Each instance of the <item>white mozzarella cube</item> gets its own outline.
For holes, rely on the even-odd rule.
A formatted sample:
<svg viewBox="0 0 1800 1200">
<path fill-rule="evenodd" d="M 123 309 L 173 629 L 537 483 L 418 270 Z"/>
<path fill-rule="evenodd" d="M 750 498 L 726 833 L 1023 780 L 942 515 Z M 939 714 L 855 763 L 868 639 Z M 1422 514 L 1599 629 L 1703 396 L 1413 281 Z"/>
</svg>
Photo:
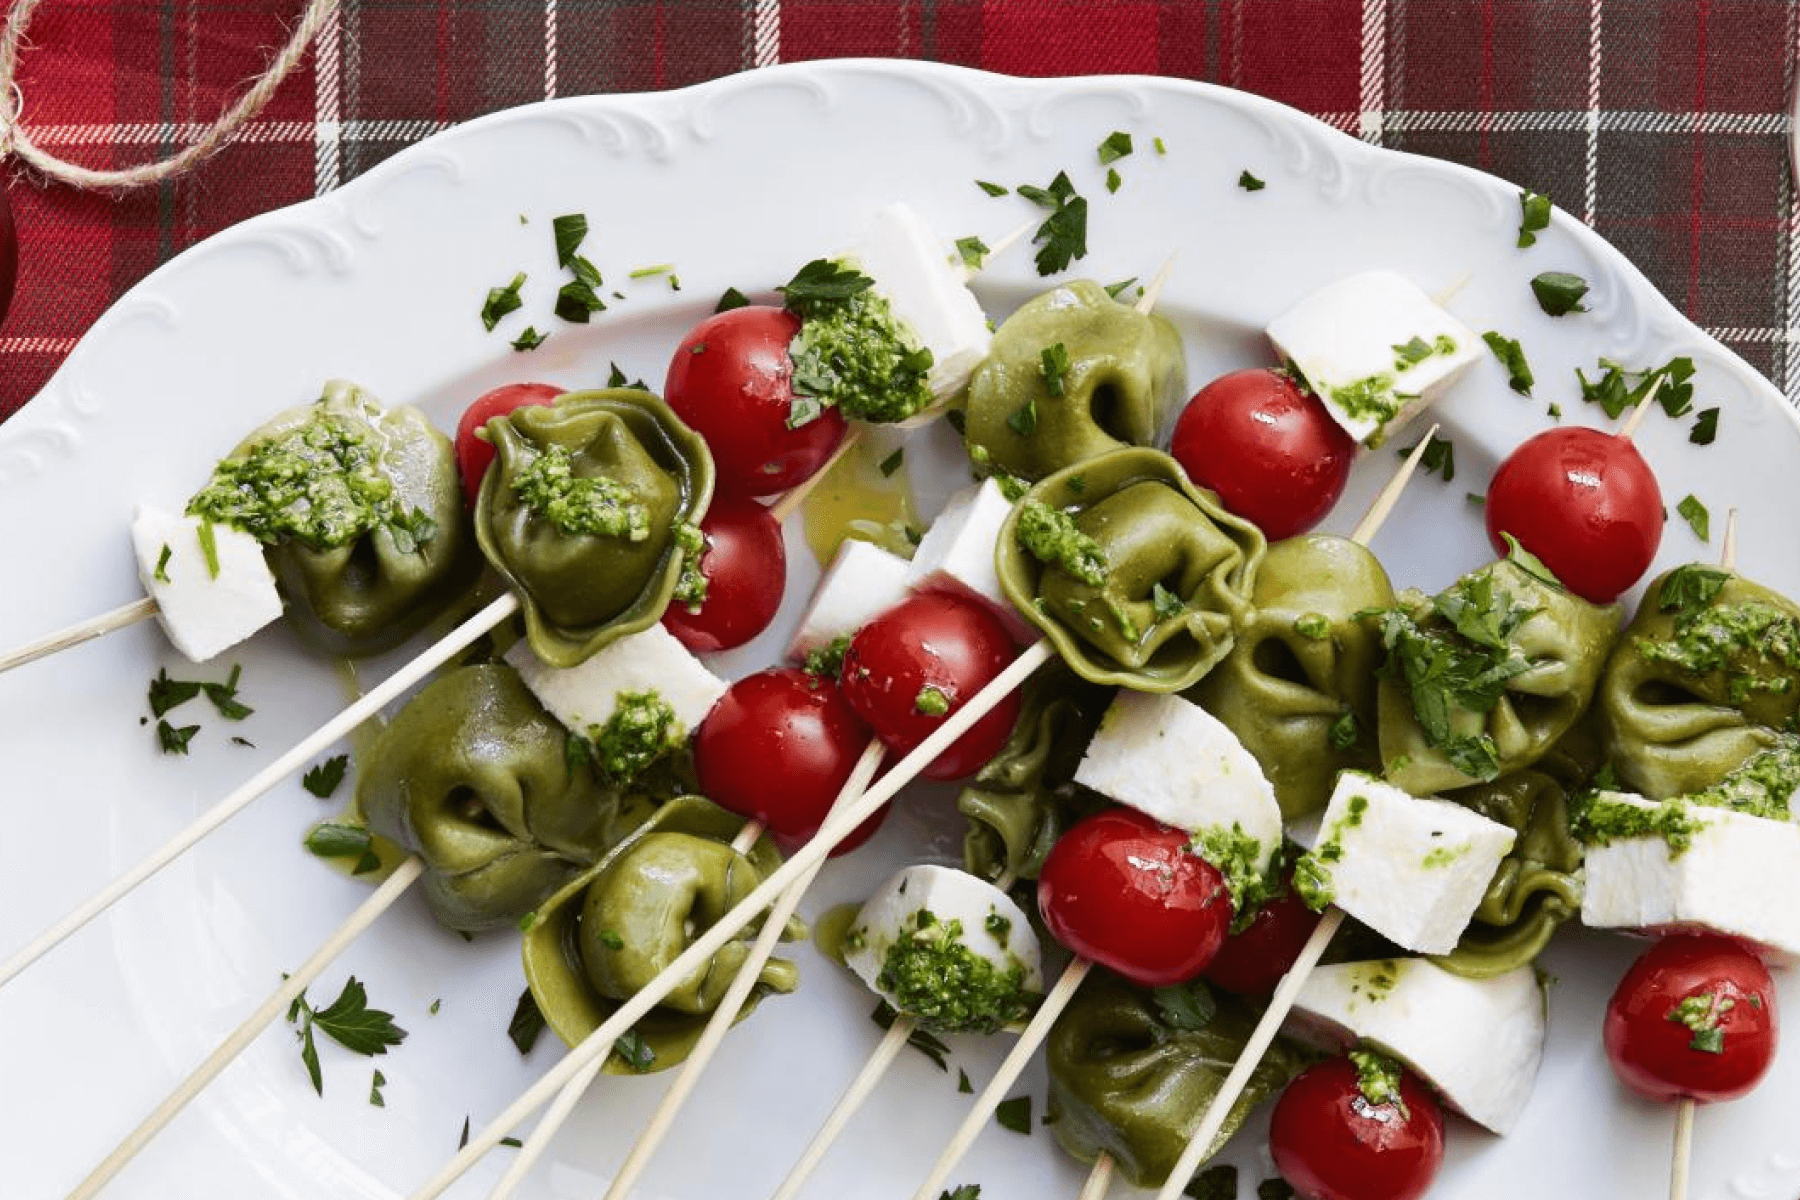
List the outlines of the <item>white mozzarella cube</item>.
<svg viewBox="0 0 1800 1200">
<path fill-rule="evenodd" d="M 620 694 L 655 692 L 668 704 L 685 730 L 694 730 L 729 686 L 712 673 L 665 628 L 658 624 L 615 641 L 574 668 L 549 667 L 522 640 L 505 656 L 546 710 L 570 730 L 584 734 L 594 727 L 603 727 L 614 714 Z"/>
<path fill-rule="evenodd" d="M 1479 336 L 1437 304 L 1409 279 L 1389 270 L 1375 270 L 1346 278 L 1313 292 L 1269 324 L 1266 332 L 1278 355 L 1292 362 L 1332 416 L 1359 443 L 1373 448 L 1430 404 L 1484 353 Z"/>
<path fill-rule="evenodd" d="M 1338 907 L 1398 945 L 1416 953 L 1441 954 L 1453 950 L 1499 866 L 1517 838 L 1514 830 L 1457 804 L 1434 798 L 1418 798 L 1361 772 L 1342 771 L 1322 820 L 1320 838 L 1295 869 L 1302 888 L 1322 892 Z"/>
<path fill-rule="evenodd" d="M 1627 929 L 1648 932 L 1709 931 L 1755 943 L 1773 962 L 1785 965 L 1800 961 L 1800 910 L 1788 890 L 1800 876 L 1800 826 L 1725 809 L 1687 805 L 1684 813 L 1701 827 L 1691 832 L 1688 847 L 1677 854 L 1662 836 L 1652 835 L 1618 839 L 1587 849 L 1582 919 L 1590 927 Z M 1595 800 L 1655 812 L 1659 806 L 1632 794 L 1603 793 Z"/>
<path fill-rule="evenodd" d="M 865 623 L 906 599 L 912 564 L 898 555 L 867 542 L 853 538 L 844 540 L 820 581 L 787 649 L 789 660 L 800 661 L 811 651 L 823 648 L 841 636 L 852 635 Z"/>
<path fill-rule="evenodd" d="M 1264 864 L 1280 849 L 1283 833 L 1281 813 L 1272 787 L 1256 760 L 1224 724 L 1200 707 L 1175 694 L 1157 694 L 1121 689 L 1113 700 L 1075 773 L 1076 782 L 1173 826 L 1200 835 L 1210 831 L 1239 831 L 1256 841 Z"/>
<path fill-rule="evenodd" d="M 988 479 L 978 486 L 955 494 L 924 535 L 912 560 L 910 584 L 915 591 L 950 591 L 984 604 L 999 617 L 1017 642 L 1035 641 L 1038 634 L 1005 597 L 996 568 L 996 548 L 1001 528 L 1013 508 L 994 479 Z"/>
<path fill-rule="evenodd" d="M 859 910 L 846 935 L 844 964 L 898 1009 L 906 1011 L 893 994 L 878 982 L 890 951 L 901 940 L 917 936 L 921 929 L 919 914 L 927 911 L 935 920 L 926 923 L 941 928 L 954 921 L 961 927 L 956 937 L 964 947 L 1005 974 L 1017 965 L 1023 970 L 1022 987 L 1031 992 L 1043 991 L 1041 949 L 1028 916 L 1003 890 L 964 871 L 939 865 L 925 864 L 904 868 L 879 888 Z"/>
<path fill-rule="evenodd" d="M 899 424 L 903 427 L 916 426 L 941 414 L 936 407 L 965 388 L 973 371 L 988 354 L 991 335 L 984 312 L 965 282 L 960 263 L 955 265 L 918 214 L 904 204 L 894 203 L 877 209 L 864 233 L 840 258 L 854 261 L 874 282 L 874 291 L 885 300 L 894 316 L 934 358 L 926 379 L 935 406 Z"/>
<path fill-rule="evenodd" d="M 190 660 L 202 662 L 245 639 L 282 615 L 282 604 L 260 543 L 251 535 L 227 526 L 211 524 L 212 562 L 206 553 L 201 518 L 176 515 L 141 504 L 135 512 L 131 533 L 140 579 L 149 596 L 156 601 L 158 619 L 171 643 Z"/>
<path fill-rule="evenodd" d="M 1437 1090 L 1454 1109 L 1497 1134 L 1514 1128 L 1531 1094 L 1543 1054 L 1547 1033 L 1544 998 L 1534 970 L 1526 965 L 1492 978 L 1473 979 L 1455 975 L 1424 959 L 1403 958 L 1315 967 L 1297 996 L 1288 1031 L 1306 1041 L 1340 1051 L 1361 1039 L 1406 1064 Z"/>
</svg>

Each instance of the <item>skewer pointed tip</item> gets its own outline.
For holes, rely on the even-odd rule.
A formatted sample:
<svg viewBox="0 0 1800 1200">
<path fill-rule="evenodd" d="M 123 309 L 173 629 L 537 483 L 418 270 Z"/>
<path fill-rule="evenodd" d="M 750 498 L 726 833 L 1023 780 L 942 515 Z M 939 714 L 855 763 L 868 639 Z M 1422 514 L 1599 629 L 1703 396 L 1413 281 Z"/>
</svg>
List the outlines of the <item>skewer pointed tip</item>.
<svg viewBox="0 0 1800 1200">
<path fill-rule="evenodd" d="M 1440 428 L 1440 424 L 1434 422 L 1374 501 L 1349 539 L 1366 548 L 1392 511 Z"/>
</svg>

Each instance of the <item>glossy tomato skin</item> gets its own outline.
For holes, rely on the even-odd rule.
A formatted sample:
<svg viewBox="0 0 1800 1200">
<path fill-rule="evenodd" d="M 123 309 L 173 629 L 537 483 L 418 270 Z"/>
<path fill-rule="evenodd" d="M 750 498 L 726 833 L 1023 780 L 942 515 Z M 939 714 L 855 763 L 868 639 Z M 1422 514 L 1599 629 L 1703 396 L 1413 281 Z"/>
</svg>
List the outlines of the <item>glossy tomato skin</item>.
<svg viewBox="0 0 1800 1200">
<path fill-rule="evenodd" d="M 1195 482 L 1216 492 L 1229 510 L 1257 525 L 1272 542 L 1312 529 L 1328 513 L 1343 492 L 1356 451 L 1355 442 L 1328 414 L 1322 402 L 1281 371 L 1251 368 L 1227 374 L 1202 388 L 1182 411 L 1172 436 L 1171 452 Z"/>
<path fill-rule="evenodd" d="M 841 679 L 845 698 L 897 757 L 907 754 L 936 730 L 950 714 L 1000 673 L 1015 657 L 1015 645 L 998 617 L 980 603 L 949 593 L 917 592 L 867 624 L 853 636 L 844 657 Z M 1017 718 L 1020 703 L 1016 690 L 995 706 L 922 771 L 924 778 L 949 781 L 968 775 L 990 760 L 1003 746 Z M 920 702 L 927 689 L 935 689 L 949 704 L 943 714 L 920 710 Z"/>
<path fill-rule="evenodd" d="M 1095 814 L 1068 828 L 1050 851 L 1039 875 L 1038 903 L 1047 928 L 1067 948 L 1145 987 L 1170 986 L 1193 978 L 1206 968 L 1224 941 L 1233 913 L 1224 879 L 1214 867 L 1188 850 L 1189 835 L 1130 808 L 1115 808 Z"/>
<path fill-rule="evenodd" d="M 872 735 L 851 709 L 835 683 L 794 668 L 776 668 L 738 679 L 712 708 L 693 738 L 695 763 L 702 791 L 710 800 L 743 817 L 764 821 L 772 837 L 787 851 L 805 842 L 818 830 Z M 831 853 L 842 854 L 865 842 L 880 825 L 889 809 L 885 806 Z"/>
<path fill-rule="evenodd" d="M 1549 430 L 1523 442 L 1498 468 L 1486 496 L 1485 515 L 1487 531 L 1497 554 L 1508 552 L 1502 533 L 1509 533 L 1551 570 L 1570 591 L 1594 603 L 1608 603 L 1643 577 L 1656 553 L 1664 526 L 1663 501 L 1654 473 L 1630 440 L 1600 430 L 1572 426 Z"/>
<path fill-rule="evenodd" d="M 672 600 L 661 622 L 690 650 L 700 654 L 731 649 L 748 642 L 769 625 L 781 604 L 786 580 L 786 560 L 781 528 L 761 503 L 743 498 L 729 498 L 713 502 L 700 525 L 706 544 L 698 566 L 707 583 L 706 597 L 695 613 L 680 599 Z"/>
<path fill-rule="evenodd" d="M 1634 1092 L 1659 1102 L 1688 1096 L 1702 1103 L 1735 1099 L 1751 1091 L 1771 1066 L 1779 1037 L 1772 978 L 1757 956 L 1733 940 L 1713 935 L 1672 935 L 1657 942 L 1629 968 L 1607 1006 L 1603 1041 L 1616 1075 Z M 1700 1035 L 1679 1017 L 1678 1009 L 1689 997 L 1701 1000 L 1718 1031 L 1718 1053 L 1694 1046 Z"/>
<path fill-rule="evenodd" d="M 485 472 L 495 453 L 491 444 L 475 434 L 494 417 L 505 415 L 522 406 L 550 404 L 567 389 L 543 383 L 514 383 L 493 389 L 479 397 L 465 410 L 458 422 L 455 444 L 456 457 L 467 500 L 471 507 L 475 504 Z"/>
<path fill-rule="evenodd" d="M 846 432 L 846 420 L 834 406 L 798 428 L 788 428 L 792 399 L 792 362 L 787 348 L 801 326 L 798 318 L 783 309 L 766 306 L 744 306 L 711 316 L 689 333 L 673 354 L 665 385 L 665 399 L 678 416 L 705 439 L 715 459 L 717 495 L 767 497 L 789 490 L 821 469 Z"/>
<path fill-rule="evenodd" d="M 1269 997 L 1298 957 L 1321 917 L 1310 909 L 1291 887 L 1264 904 L 1244 929 L 1229 935 L 1203 974 L 1208 981 L 1237 994 L 1255 997 Z"/>
<path fill-rule="evenodd" d="M 1270 1147 L 1278 1171 L 1305 1200 L 1416 1200 L 1427 1192 L 1444 1158 L 1444 1120 L 1437 1102 L 1409 1070 L 1401 1072 L 1400 1096 L 1406 1114 L 1395 1104 L 1372 1105 L 1360 1094 L 1356 1066 L 1344 1055 L 1311 1066 L 1287 1086 L 1271 1114 Z"/>
</svg>

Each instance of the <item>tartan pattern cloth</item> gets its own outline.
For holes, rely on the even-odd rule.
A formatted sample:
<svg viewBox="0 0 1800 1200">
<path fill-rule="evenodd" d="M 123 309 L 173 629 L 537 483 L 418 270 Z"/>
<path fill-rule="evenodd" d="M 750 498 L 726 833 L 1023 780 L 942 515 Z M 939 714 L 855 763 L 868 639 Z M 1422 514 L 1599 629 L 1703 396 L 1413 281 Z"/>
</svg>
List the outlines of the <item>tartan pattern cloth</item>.
<svg viewBox="0 0 1800 1200">
<path fill-rule="evenodd" d="M 488 112 L 551 96 L 675 87 L 765 64 L 852 55 L 925 58 L 1027 76 L 1144 72 L 1217 82 L 1284 101 L 1372 142 L 1473 165 L 1549 195 L 1617 245 L 1683 312 L 1800 399 L 1800 210 L 1787 161 L 1800 0 L 864 0 L 345 0 L 320 41 L 263 112 L 226 147 L 186 177 L 119 196 L 85 193 L 9 170 L 6 185 L 22 241 L 18 290 L 0 335 L 0 420 L 32 397 L 103 309 L 145 274 L 195 242 L 250 215 L 325 192 L 441 128 Z M 168 155 L 228 106 L 283 41 L 302 8 L 301 0 L 45 0 L 31 24 L 19 67 L 24 126 L 39 145 L 92 167 L 122 167 Z"/>
</svg>

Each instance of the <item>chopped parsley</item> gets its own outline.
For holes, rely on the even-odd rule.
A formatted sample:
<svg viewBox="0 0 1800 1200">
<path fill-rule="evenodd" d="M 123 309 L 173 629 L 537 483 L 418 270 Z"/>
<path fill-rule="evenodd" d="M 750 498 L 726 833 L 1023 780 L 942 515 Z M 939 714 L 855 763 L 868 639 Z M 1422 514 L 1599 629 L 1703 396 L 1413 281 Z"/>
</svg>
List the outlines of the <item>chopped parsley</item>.
<svg viewBox="0 0 1800 1200">
<path fill-rule="evenodd" d="M 1038 425 L 1038 417 L 1036 405 L 1036 397 L 1028 398 L 1023 405 L 1007 416 L 1006 423 L 1019 437 L 1028 438 L 1035 435 Z"/>
<path fill-rule="evenodd" d="M 220 567 L 215 530 L 211 520 L 202 517 L 197 526 L 197 538 L 208 570 L 209 578 L 216 580 L 220 573 Z"/>
<path fill-rule="evenodd" d="M 161 547 L 159 556 L 153 572 L 153 580 L 164 583 L 171 582 L 166 570 L 172 556 L 172 550 L 168 544 L 164 543 Z"/>
<path fill-rule="evenodd" d="M 1184 1189 L 1183 1195 L 1191 1200 L 1238 1200 L 1238 1169 L 1230 1164 L 1219 1164 L 1210 1167 L 1191 1180 Z"/>
<path fill-rule="evenodd" d="M 1672 859 L 1688 850 L 1694 835 L 1704 827 L 1680 798 L 1672 797 L 1656 804 L 1633 803 L 1608 792 L 1590 793 L 1573 806 L 1569 828 L 1577 839 L 1588 845 L 1605 846 L 1615 841 L 1657 836 L 1667 844 Z"/>
<path fill-rule="evenodd" d="M 1309 612 L 1295 619 L 1293 629 L 1301 636 L 1314 641 L 1323 640 L 1331 636 L 1332 627 L 1330 618 L 1323 613 Z"/>
<path fill-rule="evenodd" d="M 1072 515 L 1040 501 L 1027 500 L 1019 507 L 1014 535 L 1021 547 L 1045 564 L 1057 567 L 1080 581 L 1096 587 L 1101 586 L 1108 565 L 1104 551 L 1095 539 L 1081 532 Z"/>
<path fill-rule="evenodd" d="M 589 230 L 587 218 L 581 214 L 569 214 L 553 219 L 553 225 L 558 265 L 570 271 L 574 278 L 559 289 L 555 310 L 557 316 L 570 323 L 587 323 L 594 312 L 604 311 L 606 306 L 597 293 L 603 285 L 601 274 L 588 259 L 577 253 Z"/>
<path fill-rule="evenodd" d="M 1359 736 L 1359 727 L 1353 711 L 1346 708 L 1335 721 L 1327 728 L 1327 740 L 1332 749 L 1340 751 L 1348 750 L 1354 746 Z"/>
<path fill-rule="evenodd" d="M 1658 599 L 1659 612 L 1674 613 L 1678 628 L 1685 626 L 1697 615 L 1711 605 L 1731 576 L 1727 571 L 1699 564 L 1689 564 L 1673 569 L 1664 580 Z"/>
<path fill-rule="evenodd" d="M 577 213 L 553 217 L 552 225 L 558 266 L 566 268 L 570 266 L 589 231 L 589 224 L 585 215 Z"/>
<path fill-rule="evenodd" d="M 1026 184 L 1017 186 L 1017 193 L 1042 208 L 1049 210 L 1049 214 L 1033 235 L 1032 244 L 1042 244 L 1035 258 L 1038 272 L 1042 277 L 1066 269 L 1072 261 L 1086 257 L 1088 201 L 1077 193 L 1065 172 L 1059 172 L 1046 188 Z"/>
<path fill-rule="evenodd" d="M 1063 396 L 1065 389 L 1065 380 L 1071 365 L 1069 356 L 1064 343 L 1059 342 L 1040 350 L 1040 370 L 1048 393 L 1053 396 Z"/>
<path fill-rule="evenodd" d="M 943 716 L 949 711 L 950 701 L 943 691 L 936 687 L 928 685 L 922 688 L 915 698 L 914 709 L 921 714 L 931 716 Z"/>
<path fill-rule="evenodd" d="M 1136 276 L 1110 284 L 1104 285 L 1104 289 L 1111 298 L 1115 300 L 1127 289 L 1137 282 Z"/>
<path fill-rule="evenodd" d="M 904 447 L 900 447 L 881 461 L 878 468 L 884 478 L 890 477 L 901 468 L 904 461 Z"/>
<path fill-rule="evenodd" d="M 1547 195 L 1521 189 L 1519 196 L 1521 211 L 1521 219 L 1516 243 L 1519 248 L 1526 248 L 1536 244 L 1536 234 L 1548 228 L 1551 219 L 1552 203 Z"/>
<path fill-rule="evenodd" d="M 1116 194 L 1122 183 L 1122 177 L 1116 169 L 1109 167 L 1105 177 L 1105 185 L 1109 194 Z"/>
<path fill-rule="evenodd" d="M 1446 484 L 1455 478 L 1455 463 L 1453 442 L 1448 438 L 1433 433 L 1429 439 L 1419 464 L 1426 474 L 1440 474 Z M 1398 456 L 1404 458 L 1417 448 L 1416 444 L 1397 450 Z"/>
<path fill-rule="evenodd" d="M 986 257 L 991 251 L 981 238 L 973 236 L 956 239 L 955 246 L 960 260 L 970 271 L 980 271 L 984 265 Z"/>
<path fill-rule="evenodd" d="M 321 799 L 329 798 L 343 781 L 349 761 L 348 756 L 339 754 L 307 770 L 302 777 L 302 785 L 309 793 Z"/>
<path fill-rule="evenodd" d="M 1008 194 L 1010 189 L 1004 186 L 981 180 L 975 180 L 976 185 L 990 197 L 998 197 Z"/>
<path fill-rule="evenodd" d="M 1693 1033 L 1688 1048 L 1698 1051 L 1718 1055 L 1723 1054 L 1725 1030 L 1720 1026 L 1720 1018 L 1735 1006 L 1734 1000 L 1714 992 L 1702 992 L 1687 996 L 1666 1014 L 1666 1020 L 1685 1026 Z"/>
<path fill-rule="evenodd" d="M 1410 1115 L 1401 1095 L 1402 1070 L 1397 1062 L 1373 1050 L 1359 1048 L 1348 1051 L 1348 1057 L 1356 1068 L 1359 1092 L 1368 1103 L 1376 1106 L 1393 1105 L 1404 1120 Z"/>
<path fill-rule="evenodd" d="M 504 316 L 522 307 L 521 290 L 527 278 L 526 273 L 521 271 L 516 274 L 509 283 L 503 286 L 490 288 L 479 313 L 485 329 L 490 333 Z"/>
<path fill-rule="evenodd" d="M 606 384 L 607 388 L 629 388 L 644 391 L 649 390 L 645 382 L 641 378 L 627 382 L 627 377 L 616 361 L 609 361 L 609 370 Z"/>
<path fill-rule="evenodd" d="M 682 564 L 672 598 L 686 606 L 690 614 L 698 614 L 708 596 L 709 580 L 702 570 L 702 559 L 707 547 L 706 537 L 700 527 L 685 521 L 678 521 L 673 528 L 673 539 L 682 553 Z"/>
<path fill-rule="evenodd" d="M 522 333 L 512 341 L 511 346 L 515 351 L 522 352 L 533 350 L 542 344 L 547 338 L 548 334 L 537 331 L 534 326 L 528 325 Z"/>
<path fill-rule="evenodd" d="M 1167 155 L 1167 148 L 1163 138 L 1160 136 L 1155 136 L 1152 140 L 1153 146 L 1157 155 L 1162 156 Z"/>
<path fill-rule="evenodd" d="M 1187 610 L 1187 606 L 1181 598 L 1158 582 L 1153 583 L 1151 597 L 1153 612 L 1156 621 L 1162 621 L 1177 618 Z"/>
<path fill-rule="evenodd" d="M 181 727 L 175 727 L 165 720 L 157 720 L 156 731 L 162 753 L 186 755 L 189 751 L 189 743 L 200 728 L 198 724 Z"/>
<path fill-rule="evenodd" d="M 884 955 L 875 985 L 893 999 L 895 1007 L 931 1029 L 946 1032 L 992 1032 L 1030 1015 L 1035 999 L 1025 986 L 1025 965 L 1012 956 L 1005 970 L 970 949 L 963 941 L 964 927 L 959 919 L 941 920 L 927 909 L 919 909 L 907 922 L 911 930 L 892 944 Z"/>
<path fill-rule="evenodd" d="M 508 1024 L 507 1035 L 522 1056 L 528 1054 L 548 1024 L 531 991 L 527 988 L 521 994 Z"/>
<path fill-rule="evenodd" d="M 942 1070 L 947 1072 L 950 1048 L 939 1038 L 922 1028 L 915 1028 L 907 1039 L 907 1044 L 932 1061 Z M 891 1028 L 898 1017 L 896 1010 L 885 1000 L 881 1000 L 871 1014 L 871 1020 L 885 1031 Z"/>
<path fill-rule="evenodd" d="M 900 421 L 927 407 L 932 399 L 927 376 L 935 361 L 929 349 L 910 340 L 885 300 L 873 290 L 873 280 L 848 262 L 820 259 L 809 262 L 781 289 L 787 308 L 802 319 L 802 328 L 791 344 L 793 399 L 788 420 L 789 428 L 798 428 L 817 418 L 827 406 L 839 407 L 847 416 L 880 422 Z"/>
<path fill-rule="evenodd" d="M 359 825 L 325 821 L 311 829 L 304 841 L 305 848 L 317 857 L 332 859 L 355 859 L 350 872 L 354 875 L 366 874 L 379 869 L 380 860 L 373 847 L 373 839 L 367 828 Z"/>
<path fill-rule="evenodd" d="M 1114 131 L 1099 144 L 1097 151 L 1099 165 L 1108 165 L 1132 154 L 1134 149 L 1132 136 L 1128 132 Z"/>
<path fill-rule="evenodd" d="M 615 537 L 638 543 L 649 538 L 650 513 L 633 488 L 607 476 L 576 476 L 572 454 L 565 446 L 553 444 L 542 451 L 533 453 L 525 466 L 514 474 L 511 485 L 520 502 L 565 534 Z"/>
<path fill-rule="evenodd" d="M 1539 274 L 1530 281 L 1532 291 L 1540 307 L 1548 316 L 1559 317 L 1574 312 L 1584 312 L 1588 310 L 1580 303 L 1590 287 L 1582 278 L 1569 273 L 1553 271 Z"/>
<path fill-rule="evenodd" d="M 632 1029 L 614 1040 L 613 1051 L 630 1069 L 637 1073 L 644 1073 L 651 1070 L 656 1060 L 656 1054 L 638 1031 Z"/>
<path fill-rule="evenodd" d="M 824 646 L 807 652 L 802 670 L 808 674 L 824 678 L 837 678 L 841 673 L 844 656 L 850 643 L 852 634 L 844 634 Z"/>
<path fill-rule="evenodd" d="M 322 1074 L 314 1036 L 315 1030 L 323 1032 L 350 1052 L 369 1057 L 386 1054 L 389 1047 L 400 1044 L 408 1033 L 393 1023 L 392 1013 L 369 1008 L 365 987 L 352 975 L 336 999 L 326 1008 L 314 1009 L 307 1001 L 304 991 L 289 1005 L 286 1020 L 298 1026 L 296 1036 L 301 1046 L 301 1057 L 316 1092 L 322 1096 Z"/>
<path fill-rule="evenodd" d="M 151 681 L 148 690 L 148 701 L 152 716 L 159 717 L 198 695 L 202 686 L 201 682 L 174 679 L 167 674 L 164 666 Z"/>
<path fill-rule="evenodd" d="M 750 300 L 744 293 L 735 287 L 728 287 L 725 292 L 721 295 L 714 308 L 714 313 L 721 313 L 750 305 Z"/>
<path fill-rule="evenodd" d="M 1576 372 L 1582 396 L 1585 401 L 1599 404 L 1610 418 L 1616 419 L 1628 410 L 1635 408 L 1655 388 L 1659 404 L 1670 417 L 1682 416 L 1692 408 L 1693 388 L 1691 380 L 1695 370 L 1691 357 L 1677 355 L 1664 364 L 1641 371 L 1634 371 L 1604 357 L 1598 360 L 1599 376 L 1591 380 L 1578 368 Z"/>
<path fill-rule="evenodd" d="M 1682 499 L 1676 506 L 1677 513 L 1684 518 L 1696 536 L 1703 542 L 1710 542 L 1710 515 L 1706 505 L 1690 493 Z"/>
<path fill-rule="evenodd" d="M 1236 184 L 1245 192 L 1254 192 L 1262 190 L 1266 187 L 1266 183 L 1246 169 L 1241 172 Z"/>
<path fill-rule="evenodd" d="M 1029 1136 L 1032 1131 L 1031 1111 L 1032 1099 L 1029 1093 L 1002 1101 L 995 1107 L 995 1121 L 1002 1127 L 1012 1132 Z"/>
<path fill-rule="evenodd" d="M 1519 341 L 1509 338 L 1498 332 L 1490 330 L 1482 334 L 1483 339 L 1494 355 L 1507 370 L 1509 387 L 1518 394 L 1529 396 L 1536 381 Z"/>
<path fill-rule="evenodd" d="M 1713 407 L 1700 411 L 1697 415 L 1689 436 L 1690 443 L 1703 446 L 1711 445 L 1716 437 L 1720 408 Z"/>
<path fill-rule="evenodd" d="M 1186 983 L 1152 989 L 1152 999 L 1163 1022 L 1173 1029 L 1189 1032 L 1199 1032 L 1207 1028 L 1217 1014 L 1217 1002 L 1205 982 L 1196 979 Z"/>
<path fill-rule="evenodd" d="M 385 1077 L 379 1069 L 374 1069 L 372 1078 L 369 1102 L 374 1107 L 385 1107 L 385 1102 L 381 1089 L 387 1082 Z"/>
<path fill-rule="evenodd" d="M 628 272 L 628 277 L 632 279 L 640 279 L 672 274 L 674 267 L 672 263 L 663 263 L 633 269 Z"/>
</svg>

